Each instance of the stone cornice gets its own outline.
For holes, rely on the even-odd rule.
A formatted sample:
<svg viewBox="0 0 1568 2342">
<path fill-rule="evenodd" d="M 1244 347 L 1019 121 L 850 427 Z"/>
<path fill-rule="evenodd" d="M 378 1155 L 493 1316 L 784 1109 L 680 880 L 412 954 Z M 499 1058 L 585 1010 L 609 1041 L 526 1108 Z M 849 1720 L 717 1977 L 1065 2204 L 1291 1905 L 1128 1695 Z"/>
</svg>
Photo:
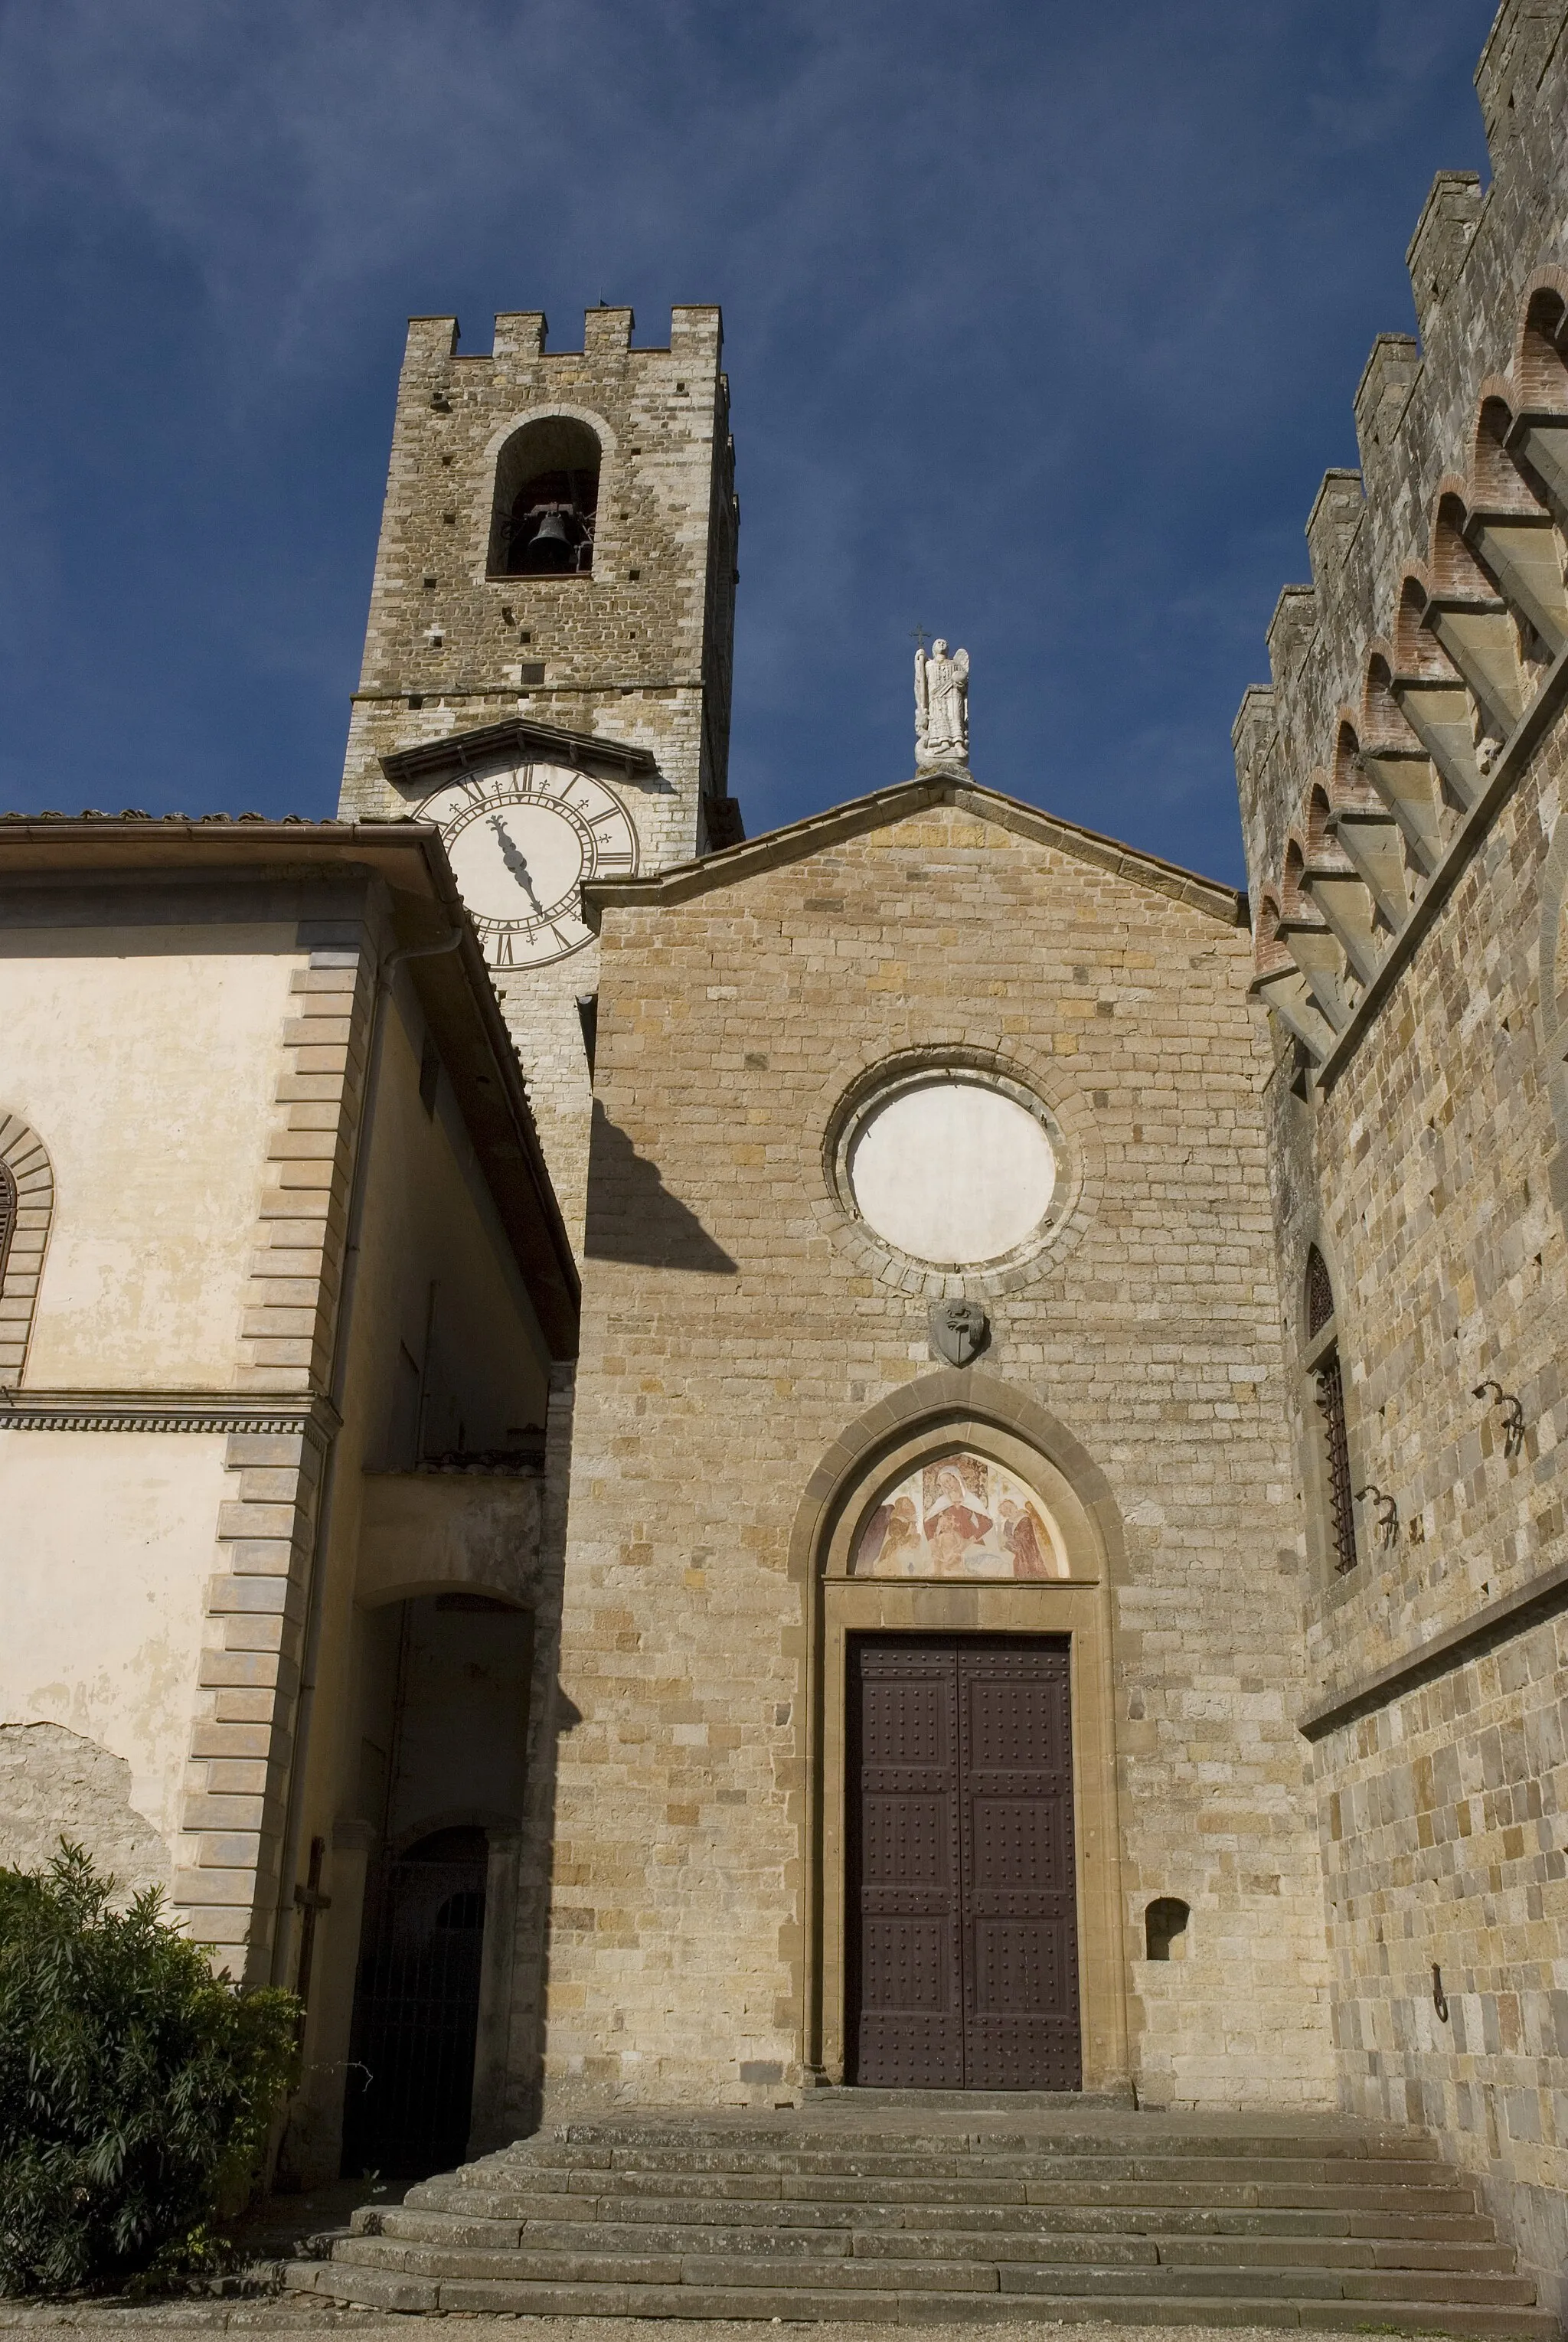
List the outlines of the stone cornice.
<svg viewBox="0 0 1568 2342">
<path fill-rule="evenodd" d="M 0 1388 L 0 1430 L 93 1431 L 285 1434 L 298 1430 L 323 1446 L 341 1428 L 341 1417 L 327 1397 L 312 1394 L 243 1394 L 206 1391 L 58 1390 Z"/>
<path fill-rule="evenodd" d="M 583 761 L 605 763 L 620 768 L 630 778 L 651 778 L 656 773 L 656 760 L 650 751 L 628 743 L 517 717 L 467 731 L 456 732 L 381 757 L 383 770 L 395 785 L 428 788 L 444 779 L 481 768 L 502 754 L 526 755 L 543 752 Z"/>
<path fill-rule="evenodd" d="M 1298 1731 L 1310 1741 L 1317 1741 L 1352 1722 L 1465 1665 L 1568 1608 L 1568 1563 L 1562 1563 L 1534 1578 L 1513 1594 L 1499 1598 L 1465 1621 L 1356 1683 L 1329 1689 L 1323 1699 L 1298 1720 Z"/>
<path fill-rule="evenodd" d="M 969 775 L 955 771 L 924 774 L 701 858 L 646 876 L 594 880 L 583 886 L 584 915 L 593 925 L 607 906 L 677 903 L 804 858 L 821 850 L 910 817 L 934 805 L 945 804 L 1178 901 L 1232 927 L 1247 926 L 1247 897 L 1237 890 L 979 785 Z"/>
</svg>

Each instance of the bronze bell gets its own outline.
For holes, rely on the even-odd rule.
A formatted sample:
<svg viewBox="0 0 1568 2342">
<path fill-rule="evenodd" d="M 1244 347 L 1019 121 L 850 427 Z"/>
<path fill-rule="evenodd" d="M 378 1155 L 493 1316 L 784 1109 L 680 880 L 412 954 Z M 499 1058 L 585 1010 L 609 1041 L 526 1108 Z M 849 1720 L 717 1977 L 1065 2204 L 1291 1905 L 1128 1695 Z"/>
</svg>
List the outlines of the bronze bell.
<svg viewBox="0 0 1568 2342">
<path fill-rule="evenodd" d="M 545 510 L 542 520 L 530 543 L 534 546 L 558 545 L 564 547 L 569 542 L 565 522 L 560 508 L 553 506 Z"/>
</svg>

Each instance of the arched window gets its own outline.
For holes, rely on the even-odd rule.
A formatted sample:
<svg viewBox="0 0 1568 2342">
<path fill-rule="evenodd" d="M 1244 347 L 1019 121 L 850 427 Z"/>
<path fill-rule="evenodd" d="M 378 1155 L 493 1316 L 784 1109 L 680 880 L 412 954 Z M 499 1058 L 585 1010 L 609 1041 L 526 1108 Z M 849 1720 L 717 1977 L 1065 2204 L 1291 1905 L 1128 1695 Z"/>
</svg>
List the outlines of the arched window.
<svg viewBox="0 0 1568 2342">
<path fill-rule="evenodd" d="M 1327 1266 L 1316 1245 L 1308 1249 L 1303 1288 L 1304 1354 L 1317 1422 L 1315 1426 L 1320 1506 L 1329 1558 L 1336 1574 L 1343 1576 L 1355 1567 L 1358 1559 L 1348 1437 L 1333 1290 Z"/>
<path fill-rule="evenodd" d="M 522 576 L 587 575 L 592 571 L 601 459 L 600 440 L 587 425 L 570 417 L 547 416 L 524 425 L 503 447 L 497 466 L 488 565 L 491 575 Z"/>
<path fill-rule="evenodd" d="M 8 1165 L 0 1162 L 0 1284 L 4 1281 L 17 1216 L 17 1192 L 15 1179 Z"/>
<path fill-rule="evenodd" d="M 36 1133 L 0 1105 L 0 1388 L 15 1388 L 21 1385 L 36 1304 L 54 1199 L 54 1181 L 48 1156 Z"/>
</svg>

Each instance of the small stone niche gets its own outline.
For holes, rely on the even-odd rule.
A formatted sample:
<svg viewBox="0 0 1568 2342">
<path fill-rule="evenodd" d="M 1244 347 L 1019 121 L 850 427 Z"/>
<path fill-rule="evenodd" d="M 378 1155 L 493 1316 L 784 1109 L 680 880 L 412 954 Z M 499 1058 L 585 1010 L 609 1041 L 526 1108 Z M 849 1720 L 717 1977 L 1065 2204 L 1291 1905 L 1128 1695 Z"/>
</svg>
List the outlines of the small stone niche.
<svg viewBox="0 0 1568 2342">
<path fill-rule="evenodd" d="M 1191 1914 L 1187 1903 L 1174 1897 L 1161 1897 L 1145 1907 L 1144 1920 L 1147 1958 L 1153 1962 L 1184 1958 L 1186 1950 L 1186 1932 Z"/>
</svg>

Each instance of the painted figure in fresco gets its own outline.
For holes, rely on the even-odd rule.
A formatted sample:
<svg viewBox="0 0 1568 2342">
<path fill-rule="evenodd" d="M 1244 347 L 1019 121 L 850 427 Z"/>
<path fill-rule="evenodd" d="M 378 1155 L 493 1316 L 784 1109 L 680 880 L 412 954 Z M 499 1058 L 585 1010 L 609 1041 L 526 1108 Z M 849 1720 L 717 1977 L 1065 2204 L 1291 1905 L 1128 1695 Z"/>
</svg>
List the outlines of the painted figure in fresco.
<svg viewBox="0 0 1568 2342">
<path fill-rule="evenodd" d="M 1003 1542 L 1012 1556 L 1014 1576 L 1019 1579 L 1053 1579 L 1060 1574 L 1047 1530 L 1031 1506 L 1022 1506 L 1007 1498 L 1000 1506 L 1000 1520 Z"/>
<path fill-rule="evenodd" d="M 851 1565 L 854 1574 L 882 1577 L 1053 1580 L 1064 1575 L 1060 1541 L 1048 1517 L 1024 1486 L 1002 1466 L 972 1453 L 960 1453 L 916 1468 L 874 1508 L 859 1538 Z"/>
<path fill-rule="evenodd" d="M 858 1546 L 854 1565 L 856 1574 L 873 1573 L 883 1576 L 916 1574 L 912 1563 L 918 1565 L 921 1542 L 914 1496 L 906 1491 L 877 1507 L 868 1520 Z"/>
<path fill-rule="evenodd" d="M 964 1576 L 972 1548 L 984 1541 L 994 1526 L 992 1516 L 974 1508 L 964 1500 L 972 1494 L 984 1494 L 984 1487 L 966 1486 L 965 1480 L 974 1478 L 962 1470 L 962 1463 L 978 1459 L 954 1459 L 926 1469 L 924 1478 L 924 1536 L 930 1546 L 934 1574 L 940 1577 Z"/>
</svg>

